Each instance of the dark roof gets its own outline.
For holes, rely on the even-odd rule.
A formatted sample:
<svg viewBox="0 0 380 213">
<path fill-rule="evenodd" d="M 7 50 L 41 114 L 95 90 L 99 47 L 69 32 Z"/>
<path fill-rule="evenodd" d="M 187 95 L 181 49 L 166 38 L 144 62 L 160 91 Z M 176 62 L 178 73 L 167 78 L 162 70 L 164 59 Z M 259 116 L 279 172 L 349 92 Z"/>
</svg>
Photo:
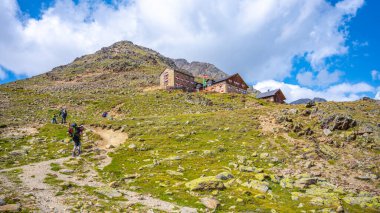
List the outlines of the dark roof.
<svg viewBox="0 0 380 213">
<path fill-rule="evenodd" d="M 168 69 L 174 70 L 174 72 L 178 72 L 183 74 L 186 75 L 191 76 L 189 77 L 194 77 L 191 73 L 186 70 L 182 69 L 178 69 L 169 68 L 165 69 L 165 70 L 161 72 L 161 74 L 167 70 Z"/>
<path fill-rule="evenodd" d="M 191 73 L 186 70 L 182 69 L 174 69 L 175 72 L 179 72 L 186 75 L 193 77 L 194 77 Z"/>
<path fill-rule="evenodd" d="M 262 98 L 274 96 L 280 89 L 275 89 L 277 90 L 274 90 L 258 94 L 256 97 L 258 98 Z"/>
<path fill-rule="evenodd" d="M 243 82 L 247 87 L 248 89 L 249 87 L 238 73 L 236 73 L 232 75 L 226 77 L 213 82 L 213 84 L 215 84 L 228 80 L 228 79 L 233 77 L 237 75 L 241 78 Z"/>
<path fill-rule="evenodd" d="M 230 76 L 228 76 L 224 78 L 218 80 L 214 82 L 215 84 L 218 83 L 225 81 L 234 76 L 238 74 L 237 72 L 236 74 L 234 74 Z"/>
</svg>

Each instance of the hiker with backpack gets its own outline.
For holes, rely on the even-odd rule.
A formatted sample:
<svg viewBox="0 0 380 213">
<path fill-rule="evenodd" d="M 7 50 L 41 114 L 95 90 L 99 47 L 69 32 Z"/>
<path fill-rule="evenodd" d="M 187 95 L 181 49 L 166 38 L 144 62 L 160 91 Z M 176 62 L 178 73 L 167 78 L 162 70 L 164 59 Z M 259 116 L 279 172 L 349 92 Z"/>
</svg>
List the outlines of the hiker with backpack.
<svg viewBox="0 0 380 213">
<path fill-rule="evenodd" d="M 61 121 L 62 124 L 66 123 L 67 114 L 68 114 L 66 109 L 64 108 L 62 108 L 59 115 L 60 115 L 62 120 Z"/>
<path fill-rule="evenodd" d="M 74 150 L 73 148 L 72 156 L 75 157 L 75 151 L 78 150 L 78 157 L 81 153 L 81 146 L 80 137 L 84 129 L 83 125 L 79 126 L 78 127 L 76 123 L 72 123 L 74 124 L 71 124 L 69 129 L 68 132 L 74 143 Z"/>
</svg>

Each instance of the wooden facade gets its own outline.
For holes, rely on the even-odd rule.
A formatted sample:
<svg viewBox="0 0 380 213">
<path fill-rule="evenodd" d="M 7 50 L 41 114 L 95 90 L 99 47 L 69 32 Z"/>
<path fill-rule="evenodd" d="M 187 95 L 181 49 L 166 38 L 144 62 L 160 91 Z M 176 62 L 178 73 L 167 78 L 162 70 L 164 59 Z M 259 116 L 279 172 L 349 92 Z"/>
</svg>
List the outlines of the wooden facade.
<svg viewBox="0 0 380 213">
<path fill-rule="evenodd" d="M 257 98 L 266 100 L 271 102 L 280 103 L 285 103 L 286 98 L 281 89 L 277 89 L 275 90 L 274 90 L 258 94 L 257 97 Z"/>
<path fill-rule="evenodd" d="M 160 87 L 163 89 L 181 89 L 185 91 L 191 92 L 195 90 L 195 85 L 194 76 L 183 71 L 168 68 L 160 74 Z"/>
<path fill-rule="evenodd" d="M 239 74 L 235 74 L 226 78 L 213 82 L 213 84 L 212 85 L 208 85 L 205 89 L 205 91 L 223 93 L 237 93 L 246 94 L 247 92 L 248 86 L 244 81 Z"/>
</svg>

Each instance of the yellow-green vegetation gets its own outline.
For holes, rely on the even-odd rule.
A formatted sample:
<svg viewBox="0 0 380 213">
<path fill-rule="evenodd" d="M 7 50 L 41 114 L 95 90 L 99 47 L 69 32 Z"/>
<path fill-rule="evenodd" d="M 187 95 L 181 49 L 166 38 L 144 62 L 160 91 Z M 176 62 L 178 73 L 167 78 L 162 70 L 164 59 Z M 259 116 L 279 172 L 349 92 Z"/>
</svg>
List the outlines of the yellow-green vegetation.
<svg viewBox="0 0 380 213">
<path fill-rule="evenodd" d="M 1 145 L 0 154 L 0 167 L 3 168 L 13 167 L 32 163 L 50 159 L 59 158 L 63 157 L 68 156 L 69 152 L 68 153 L 69 142 L 65 140 L 67 133 L 67 127 L 62 125 L 57 125 L 47 124 L 38 129 L 39 133 L 35 135 L 31 136 L 31 135 L 26 136 L 3 138 L 5 137 L 0 138 L 0 147 Z"/>
<path fill-rule="evenodd" d="M 103 190 L 92 187 L 76 187 L 75 193 L 81 193 L 102 199 L 100 207 L 92 210 L 114 210 L 110 206 L 122 200 L 119 196 L 108 196 L 104 194 L 118 195 L 118 190 L 130 190 L 152 195 L 163 200 L 185 206 L 206 209 L 199 199 L 212 196 L 221 202 L 216 211 L 223 212 L 241 212 L 248 211 L 267 212 L 322 211 L 379 212 L 380 140 L 379 122 L 380 118 L 380 104 L 372 99 L 344 103 L 326 102 L 307 109 L 303 104 L 295 106 L 274 104 L 259 100 L 250 95 L 204 93 L 184 93 L 180 91 L 157 91 L 143 92 L 146 87 L 157 86 L 159 73 L 171 63 L 150 50 L 136 47 L 128 43 L 120 43 L 113 48 L 103 49 L 97 53 L 79 58 L 69 65 L 57 68 L 53 72 L 0 87 L 0 99 L 5 107 L 0 108 L 1 119 L 0 124 L 0 168 L 8 168 L 68 156 L 73 144 L 66 138 L 68 125 L 50 124 L 50 120 L 60 107 L 66 107 L 69 113 L 68 122 L 75 122 L 90 128 L 105 128 L 128 133 L 128 138 L 126 142 L 108 153 L 113 161 L 103 169 L 97 168 L 99 178 L 106 183 L 118 183 Z M 85 175 L 90 163 L 97 163 L 101 160 L 98 156 L 102 151 L 93 143 L 102 139 L 93 132 L 86 132 L 83 137 L 84 153 L 80 161 L 73 160 L 62 165 L 51 164 L 52 171 L 59 171 L 63 166 Z M 39 125 L 38 133 L 13 136 L 5 133 L 29 125 Z M 48 176 L 44 181 L 55 186 L 61 182 L 52 176 Z M 103 112 L 110 112 L 107 118 L 100 117 Z M 58 195 L 66 193 L 61 191 Z"/>
</svg>

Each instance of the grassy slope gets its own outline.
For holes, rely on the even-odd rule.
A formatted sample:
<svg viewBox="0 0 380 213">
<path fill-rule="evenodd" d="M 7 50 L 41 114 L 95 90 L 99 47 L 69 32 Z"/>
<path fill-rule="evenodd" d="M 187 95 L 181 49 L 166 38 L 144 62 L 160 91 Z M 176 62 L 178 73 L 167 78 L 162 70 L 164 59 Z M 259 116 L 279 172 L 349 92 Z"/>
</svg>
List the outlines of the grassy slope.
<svg viewBox="0 0 380 213">
<path fill-rule="evenodd" d="M 0 86 L 1 119 L 0 125 L 5 132 L 10 128 L 35 124 L 41 125 L 38 135 L 19 137 L 5 137 L 1 134 L 0 143 L 0 168 L 12 167 L 46 159 L 68 156 L 72 145 L 64 141 L 66 137 L 66 126 L 48 124 L 53 114 L 58 113 L 59 106 L 67 106 L 69 113 L 68 121 L 92 125 L 103 126 L 114 129 L 122 129 L 129 134 L 128 142 L 111 154 L 113 162 L 99 173 L 105 181 L 121 181 L 121 188 L 130 188 L 146 193 L 150 193 L 162 199 L 200 208 L 199 197 L 214 196 L 221 200 L 222 205 L 219 210 L 226 211 L 234 205 L 233 211 L 254 210 L 287 212 L 294 211 L 301 202 L 305 205 L 298 210 L 323 209 L 327 208 L 336 209 L 341 198 L 358 194 L 325 184 L 306 190 L 283 188 L 274 180 L 265 179 L 271 190 L 263 199 L 254 196 L 262 193 L 237 183 L 222 191 L 191 192 L 183 185 L 189 181 L 202 176 L 214 176 L 223 171 L 228 171 L 234 175 L 236 181 L 241 183 L 257 179 L 256 173 L 241 172 L 232 165 L 237 164 L 245 164 L 259 168 L 269 175 L 276 175 L 278 171 L 288 168 L 305 172 L 310 171 L 301 167 L 306 161 L 298 157 L 305 154 L 326 166 L 325 172 L 343 169 L 339 174 L 357 169 L 379 175 L 379 151 L 370 147 L 379 143 L 378 138 L 372 142 L 363 136 L 347 145 L 344 139 L 365 124 L 376 126 L 380 118 L 380 109 L 378 104 L 366 101 L 347 103 L 335 103 L 331 102 L 318 105 L 318 111 L 309 116 L 302 116 L 305 106 L 293 106 L 269 104 L 255 99 L 251 96 L 222 94 L 191 94 L 161 91 L 142 92 L 144 87 L 156 84 L 159 74 L 168 63 L 160 56 L 127 43 L 120 43 L 113 48 L 79 58 L 70 65 L 56 69 L 51 73 L 26 80 Z M 304 129 L 311 128 L 314 132 L 313 137 L 333 150 L 338 157 L 334 159 L 323 159 L 317 156 L 314 149 L 314 142 L 307 136 L 299 136 L 282 126 L 276 133 L 264 133 L 260 127 L 260 117 L 277 117 L 290 108 L 299 109 L 299 114 L 287 115 L 295 124 L 300 123 Z M 320 125 L 320 119 L 334 113 L 349 114 L 359 122 L 359 127 L 345 131 L 335 131 L 331 137 L 336 144 L 346 144 L 342 147 L 322 142 L 324 138 Z M 350 156 L 365 164 L 365 168 L 350 169 L 345 161 Z M 126 174 L 139 173 L 141 177 L 127 183 L 121 180 Z M 353 212 L 362 212 L 364 207 L 342 203 L 345 207 Z M 283 134 L 288 132 L 296 140 L 304 141 L 302 145 L 290 142 L 284 138 Z M 321 197 L 327 202 L 321 206 L 309 204 L 314 197 Z M 292 192 L 310 193 L 298 200 L 291 200 Z M 112 120 L 100 118 L 103 111 L 111 111 Z M 184 176 L 168 175 L 167 170 L 182 171 Z M 16 155 L 9 154 L 15 150 L 26 150 L 26 154 Z M 84 143 L 90 145 L 97 137 L 89 136 Z M 269 153 L 268 159 L 257 157 L 262 153 Z M 238 163 L 240 156 L 246 156 L 246 162 Z M 379 201 L 374 192 L 370 190 L 375 203 Z M 138 149 L 128 149 L 129 144 L 135 144 Z M 375 211 L 373 204 L 364 211 Z M 379 182 L 368 181 L 376 187 Z M 180 160 L 167 160 L 178 156 Z M 369 137 L 380 133 L 376 128 L 375 133 Z M 129 54 L 121 54 L 127 49 Z M 92 154 L 85 157 L 91 160 Z M 289 177 L 295 179 L 295 174 Z"/>
</svg>

